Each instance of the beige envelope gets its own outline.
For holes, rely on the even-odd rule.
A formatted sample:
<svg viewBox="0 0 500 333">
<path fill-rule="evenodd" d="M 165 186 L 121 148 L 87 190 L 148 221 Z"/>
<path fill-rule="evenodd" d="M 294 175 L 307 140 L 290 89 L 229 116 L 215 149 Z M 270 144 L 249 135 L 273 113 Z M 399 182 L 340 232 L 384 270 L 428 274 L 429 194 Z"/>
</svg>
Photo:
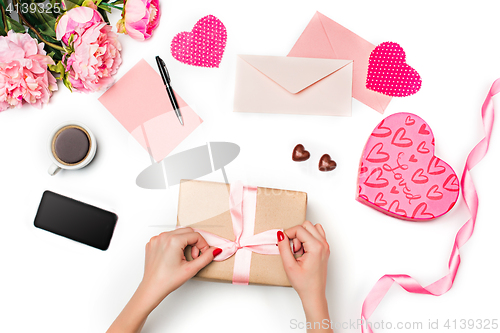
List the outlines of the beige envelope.
<svg viewBox="0 0 500 333">
<path fill-rule="evenodd" d="M 238 55 L 237 60 L 234 105 L 234 112 L 276 113 L 339 116 L 351 116 L 353 60 L 327 59 L 291 57 L 242 55 Z"/>
</svg>

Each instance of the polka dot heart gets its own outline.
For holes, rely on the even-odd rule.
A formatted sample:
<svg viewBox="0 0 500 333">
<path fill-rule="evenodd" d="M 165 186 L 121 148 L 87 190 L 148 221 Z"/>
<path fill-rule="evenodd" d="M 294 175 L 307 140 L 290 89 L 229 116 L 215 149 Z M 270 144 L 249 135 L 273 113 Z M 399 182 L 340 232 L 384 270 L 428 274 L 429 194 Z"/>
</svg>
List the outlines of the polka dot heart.
<svg viewBox="0 0 500 333">
<path fill-rule="evenodd" d="M 196 23 L 191 32 L 182 32 L 177 34 L 173 39 L 171 43 L 171 53 L 174 58 L 183 63 L 190 65 L 204 67 L 219 67 L 224 51 L 226 45 L 227 35 L 226 29 L 224 25 L 219 19 L 211 15 L 202 18 Z"/>
<path fill-rule="evenodd" d="M 412 95 L 420 90 L 422 81 L 418 72 L 406 63 L 406 55 L 403 49 L 399 44 L 392 42 L 384 42 L 377 46 L 370 54 L 366 86 L 369 89 L 389 96 L 402 97 Z"/>
</svg>

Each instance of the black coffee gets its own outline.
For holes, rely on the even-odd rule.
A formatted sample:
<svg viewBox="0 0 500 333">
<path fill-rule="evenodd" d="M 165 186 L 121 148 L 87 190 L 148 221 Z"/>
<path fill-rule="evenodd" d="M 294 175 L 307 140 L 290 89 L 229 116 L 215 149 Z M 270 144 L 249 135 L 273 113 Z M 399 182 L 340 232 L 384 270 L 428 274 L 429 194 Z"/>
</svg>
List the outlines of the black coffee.
<svg viewBox="0 0 500 333">
<path fill-rule="evenodd" d="M 54 154 L 62 163 L 72 165 L 77 164 L 86 158 L 90 148 L 90 144 L 88 134 L 83 130 L 74 126 L 70 126 L 62 129 L 57 133 L 53 142 L 53 150 Z"/>
</svg>

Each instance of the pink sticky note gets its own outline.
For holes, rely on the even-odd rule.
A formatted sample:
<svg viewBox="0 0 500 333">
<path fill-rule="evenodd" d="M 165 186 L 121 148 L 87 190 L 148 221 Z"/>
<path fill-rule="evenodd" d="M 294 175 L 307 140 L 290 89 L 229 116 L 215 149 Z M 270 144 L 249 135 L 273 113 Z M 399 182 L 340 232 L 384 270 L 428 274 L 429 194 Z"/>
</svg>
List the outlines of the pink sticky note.
<svg viewBox="0 0 500 333">
<path fill-rule="evenodd" d="M 107 91 L 98 99 L 108 110 L 125 128 L 151 155 L 156 162 L 161 161 L 192 132 L 202 123 L 202 119 L 191 109 L 179 95 L 175 93 L 184 122 L 183 127 L 177 118 L 167 94 L 164 84 L 160 76 L 143 58 Z"/>
<path fill-rule="evenodd" d="M 422 118 L 410 113 L 396 113 L 382 120 L 369 137 L 362 156 L 359 170 L 357 200 L 388 215 L 402 219 L 414 221 L 428 221 L 445 214 L 454 206 L 458 198 L 460 188 L 458 178 L 453 169 L 445 162 L 434 155 L 435 142 L 433 134 L 429 126 Z"/>
</svg>

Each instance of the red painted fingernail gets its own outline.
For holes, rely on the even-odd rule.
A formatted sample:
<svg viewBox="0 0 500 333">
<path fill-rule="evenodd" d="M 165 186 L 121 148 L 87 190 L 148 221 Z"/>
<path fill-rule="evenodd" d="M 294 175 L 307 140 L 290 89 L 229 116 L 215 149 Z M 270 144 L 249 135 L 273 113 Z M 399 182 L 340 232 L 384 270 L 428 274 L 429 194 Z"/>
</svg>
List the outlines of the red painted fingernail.
<svg viewBox="0 0 500 333">
<path fill-rule="evenodd" d="M 280 241 L 284 240 L 285 236 L 284 238 L 284 234 L 281 230 L 277 232 L 277 236 L 278 242 L 282 242 Z"/>
<path fill-rule="evenodd" d="M 222 253 L 222 249 L 218 248 L 216 248 L 215 250 L 214 248 L 213 255 L 215 257 Z"/>
<path fill-rule="evenodd" d="M 295 245 L 296 244 L 292 244 L 293 246 L 293 253 L 295 253 L 296 252 Z"/>
</svg>

